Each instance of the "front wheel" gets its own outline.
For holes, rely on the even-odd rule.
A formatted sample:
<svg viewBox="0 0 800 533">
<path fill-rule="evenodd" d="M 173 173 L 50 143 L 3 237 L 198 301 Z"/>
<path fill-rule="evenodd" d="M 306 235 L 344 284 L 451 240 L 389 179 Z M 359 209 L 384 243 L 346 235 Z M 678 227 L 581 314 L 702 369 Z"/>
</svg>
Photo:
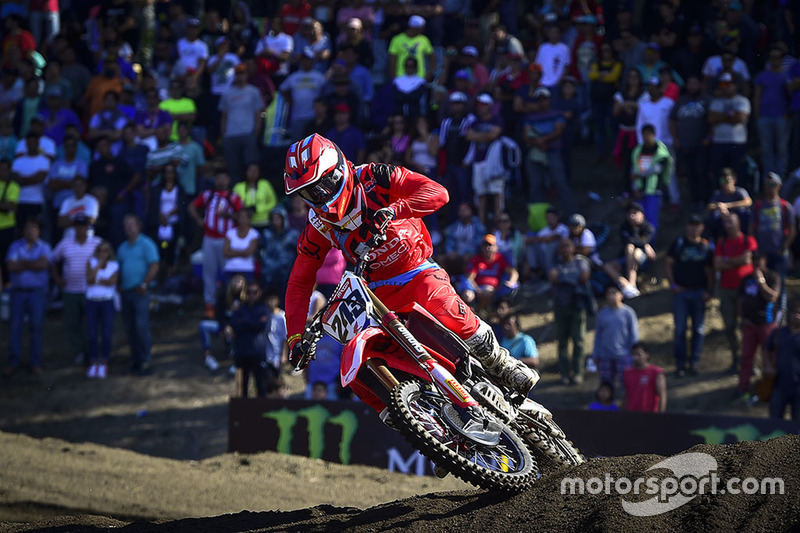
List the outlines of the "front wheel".
<svg viewBox="0 0 800 533">
<path fill-rule="evenodd" d="M 399 384 L 392 390 L 389 405 L 394 421 L 399 430 L 413 446 L 440 467 L 468 482 L 483 488 L 517 492 L 530 487 L 538 476 L 538 469 L 526 445 L 508 426 L 502 425 L 498 444 L 482 444 L 466 437 L 452 427 L 452 423 L 443 412 L 452 403 L 430 384 L 417 381 L 407 381 Z"/>
<path fill-rule="evenodd" d="M 534 456 L 545 473 L 559 468 L 563 466 L 575 466 L 584 463 L 585 459 L 572 442 L 568 440 L 564 432 L 551 418 L 542 413 L 526 414 L 519 415 L 514 425 L 518 432 L 530 446 Z"/>
</svg>

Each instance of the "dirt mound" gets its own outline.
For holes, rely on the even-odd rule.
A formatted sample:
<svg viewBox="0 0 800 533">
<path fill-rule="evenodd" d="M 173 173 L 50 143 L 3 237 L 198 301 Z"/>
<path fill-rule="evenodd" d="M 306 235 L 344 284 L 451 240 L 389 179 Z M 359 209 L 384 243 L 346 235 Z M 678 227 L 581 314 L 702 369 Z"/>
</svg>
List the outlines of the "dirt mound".
<svg viewBox="0 0 800 533">
<path fill-rule="evenodd" d="M 800 525 L 800 469 L 796 466 L 800 452 L 800 436 L 786 436 L 769 441 L 694 447 L 689 452 L 709 454 L 716 460 L 716 474 L 722 481 L 718 487 L 724 490 L 732 478 L 746 479 L 783 478 L 783 494 L 708 494 L 696 496 L 683 505 L 654 516 L 633 516 L 624 511 L 619 494 L 561 495 L 562 478 L 571 477 L 604 479 L 608 473 L 614 479 L 647 477 L 664 470 L 646 471 L 664 458 L 654 455 L 596 459 L 578 467 L 562 470 L 543 478 L 528 492 L 508 497 L 481 491 L 440 492 L 398 500 L 362 510 L 352 507 L 338 507 L 327 504 L 293 511 L 247 512 L 210 517 L 153 522 L 135 521 L 121 528 L 125 532 L 192 531 L 197 532 L 246 531 L 350 531 L 402 530 L 415 532 L 466 531 L 708 531 L 795 531 Z M 320 477 L 332 481 L 352 468 L 272 454 L 259 454 L 257 458 L 265 457 L 290 465 L 261 480 L 287 497 L 300 490 L 304 498 L 313 499 Z M 15 531 L 45 530 L 72 531 L 94 531 L 124 525 L 117 520 L 101 516 L 102 505 L 96 505 L 91 515 L 52 517 L 36 523 L 24 525 L 0 524 L 0 528 Z M 341 497 L 373 493 L 377 490 L 395 491 L 410 478 L 374 471 L 367 477 L 360 471 L 339 485 Z M 197 471 L 198 479 L 209 477 L 221 492 L 248 482 L 235 475 L 214 477 L 208 460 L 199 464 L 184 464 L 184 469 Z M 159 475 L 152 473 L 151 489 L 163 484 L 162 492 L 175 489 L 167 471 Z M 295 470 L 307 463 L 313 467 L 297 473 L 293 485 L 284 485 L 284 472 Z M 89 487 L 101 472 L 86 471 L 81 488 Z M 195 491 L 188 490 L 171 497 L 191 501 L 199 497 Z M 627 501 L 644 501 L 652 496 L 624 496 Z M 139 517 L 156 508 L 143 506 Z M 180 469 L 178 462 L 156 459 Z M 243 461 L 250 458 L 230 456 L 229 460 Z M 142 492 L 131 486 L 132 496 Z M 306 476 L 316 469 L 315 480 Z M 214 458 L 221 465 L 225 459 Z M 419 489 L 436 488 L 436 484 Z M 219 484 L 227 476 L 227 484 Z"/>
</svg>

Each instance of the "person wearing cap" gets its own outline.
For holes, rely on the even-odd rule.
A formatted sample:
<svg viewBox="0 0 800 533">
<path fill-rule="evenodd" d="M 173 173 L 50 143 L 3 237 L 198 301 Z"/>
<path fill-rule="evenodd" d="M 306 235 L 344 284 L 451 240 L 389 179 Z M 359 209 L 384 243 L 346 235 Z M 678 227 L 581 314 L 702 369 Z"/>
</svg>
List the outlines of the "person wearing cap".
<svg viewBox="0 0 800 533">
<path fill-rule="evenodd" d="M 588 285 L 591 274 L 590 262 L 582 255 L 576 255 L 576 247 L 571 239 L 562 239 L 559 243 L 558 250 L 559 262 L 548 274 L 548 280 L 553 286 L 552 294 L 559 366 L 562 384 L 580 385 L 583 381 L 584 366 L 584 345 L 586 328 L 587 306 L 582 304 L 583 298 L 591 295 Z M 572 357 L 569 356 L 569 343 L 570 339 L 572 343 Z M 577 222 L 572 218 L 569 222 Z"/>
<path fill-rule="evenodd" d="M 631 173 L 632 187 L 635 196 L 643 207 L 646 220 L 652 224 L 657 234 L 663 193 L 668 186 L 672 178 L 674 161 L 666 145 L 656 137 L 654 125 L 646 124 L 640 130 L 642 142 L 635 147 L 631 154 L 631 161 L 632 169 Z"/>
<path fill-rule="evenodd" d="M 289 59 L 294 48 L 294 41 L 292 37 L 283 31 L 283 23 L 281 17 L 273 17 L 270 21 L 270 28 L 268 33 L 258 41 L 255 50 L 255 55 L 259 58 L 276 65 L 270 65 L 270 69 L 277 68 L 271 74 L 277 83 L 281 82 L 289 72 Z"/>
<path fill-rule="evenodd" d="M 325 133 L 325 136 L 337 145 L 348 160 L 353 162 L 358 165 L 364 162 L 366 154 L 366 142 L 363 134 L 360 129 L 354 126 L 350 123 L 350 119 L 352 110 L 347 103 L 342 102 L 335 105 L 333 109 L 334 125 L 332 129 Z"/>
<path fill-rule="evenodd" d="M 425 26 L 425 18 L 413 14 L 409 19 L 407 29 L 393 37 L 390 42 L 388 50 L 389 56 L 389 72 L 392 79 L 404 74 L 406 58 L 413 56 L 417 62 L 417 75 L 428 80 L 429 74 L 436 72 L 436 60 L 430 40 L 423 33 Z"/>
<path fill-rule="evenodd" d="M 371 34 L 364 32 L 364 25 L 361 19 L 357 18 L 349 18 L 344 31 L 340 33 L 337 43 L 340 52 L 343 46 L 351 46 L 355 48 L 358 63 L 368 69 L 371 69 L 374 62 L 374 56 L 371 43 Z M 345 8 L 340 8 L 339 13 L 345 10 Z"/>
<path fill-rule="evenodd" d="M 199 79 L 204 74 L 209 55 L 209 47 L 204 41 L 200 39 L 200 20 L 196 18 L 189 18 L 186 37 L 179 39 L 177 43 L 177 51 L 179 60 L 190 75 Z"/>
<path fill-rule="evenodd" d="M 537 50 L 535 62 L 542 66 L 542 73 L 541 84 L 546 87 L 552 90 L 556 88 L 567 71 L 567 69 L 571 63 L 571 56 L 569 47 L 561 41 L 561 31 L 558 25 L 551 24 L 546 27 L 547 42 L 543 42 Z"/>
<path fill-rule="evenodd" d="M 780 299 L 780 310 L 786 312 L 786 294 L 784 286 L 788 270 L 789 250 L 797 233 L 796 214 L 791 203 L 780 197 L 782 182 L 780 176 L 773 172 L 769 172 L 766 177 L 763 189 L 763 196 L 752 205 L 749 234 L 756 238 L 759 246 L 759 250 L 766 258 L 768 268 L 779 275 L 781 284 Z"/>
<path fill-rule="evenodd" d="M 788 100 L 786 89 L 789 79 L 783 68 L 784 53 L 781 47 L 774 45 L 769 48 L 769 62 L 761 72 L 756 75 L 754 82 L 754 92 L 752 100 L 753 118 L 756 122 L 758 128 L 763 172 L 774 172 L 779 176 L 785 176 L 787 172 L 789 139 Z"/>
<path fill-rule="evenodd" d="M 534 272 L 538 272 L 541 277 L 546 277 L 555 264 L 557 256 L 558 243 L 563 239 L 569 237 L 569 228 L 562 222 L 558 208 L 551 206 L 546 210 L 546 225 L 536 233 L 530 233 L 525 237 L 526 273 L 526 279 L 531 279 Z"/>
<path fill-rule="evenodd" d="M 729 213 L 736 213 L 744 229 L 749 231 L 750 221 L 750 211 L 753 201 L 747 190 L 742 187 L 737 186 L 737 177 L 734 170 L 726 167 L 722 169 L 719 180 L 719 187 L 712 193 L 709 204 L 705 207 L 710 219 L 709 229 L 714 240 L 724 235 L 723 218 Z"/>
<path fill-rule="evenodd" d="M 29 329 L 29 369 L 32 374 L 39 375 L 42 370 L 42 348 L 44 337 L 44 324 L 49 283 L 49 275 L 52 252 L 50 245 L 41 239 L 41 224 L 38 217 L 34 216 L 25 220 L 21 227 L 22 238 L 12 242 L 4 259 L 7 270 L 10 274 L 11 309 L 8 339 L 9 351 L 9 364 L 3 373 L 3 377 L 9 377 L 17 373 L 21 368 L 23 329 L 26 317 Z"/>
<path fill-rule="evenodd" d="M 220 130 L 223 140 L 223 149 L 226 165 L 234 180 L 238 181 L 243 178 L 245 165 L 258 159 L 258 151 L 256 143 L 256 137 L 261 129 L 264 104 L 261 94 L 257 88 L 248 83 L 248 70 L 246 65 L 240 64 L 235 67 L 235 76 L 233 84 L 223 94 L 220 100 L 218 108 L 220 112 Z"/>
<path fill-rule="evenodd" d="M 646 46 L 642 62 L 637 64 L 636 66 L 645 81 L 658 77 L 660 72 L 663 67 L 670 67 L 661 58 L 661 47 L 657 42 L 651 41 Z M 672 76 L 675 82 L 681 87 L 685 84 L 682 77 L 672 70 Z"/>
<path fill-rule="evenodd" d="M 538 111 L 525 117 L 523 124 L 523 142 L 528 148 L 525 166 L 529 182 L 529 195 L 531 203 L 546 202 L 549 196 L 546 187 L 546 183 L 556 190 L 561 209 L 564 213 L 573 213 L 577 207 L 572 191 L 568 183 L 562 154 L 563 144 L 563 136 L 567 126 L 567 122 L 562 112 L 551 110 L 551 91 L 545 87 L 538 87 L 534 93 L 534 98 L 537 103 Z"/>
<path fill-rule="evenodd" d="M 314 117 L 313 102 L 320 94 L 327 81 L 324 75 L 313 68 L 315 61 L 315 53 L 310 47 L 306 47 L 301 53 L 299 61 L 299 69 L 291 74 L 281 83 L 279 90 L 290 105 L 288 125 L 289 138 L 294 139 L 300 138 L 307 125 Z"/>
<path fill-rule="evenodd" d="M 489 84 L 490 78 L 488 69 L 479 59 L 479 54 L 477 48 L 471 45 L 462 47 L 460 55 L 457 59 L 457 69 L 464 68 L 468 69 L 472 75 L 475 91 L 479 92 Z M 450 62 L 446 62 L 446 68 L 449 68 Z"/>
<path fill-rule="evenodd" d="M 443 149 L 445 156 L 445 165 L 442 179 L 450 192 L 451 200 L 450 205 L 459 205 L 463 202 L 471 202 L 473 198 L 470 170 L 463 162 L 471 143 L 466 138 L 466 134 L 475 118 L 473 114 L 468 112 L 468 98 L 465 93 L 456 91 L 449 95 L 449 104 L 439 128 L 439 146 Z M 457 216 L 451 209 L 449 220 Z"/>
<path fill-rule="evenodd" d="M 642 205 L 637 202 L 631 202 L 628 207 L 626 220 L 621 224 L 620 233 L 622 248 L 619 260 L 606 262 L 604 266 L 606 272 L 620 287 L 625 298 L 630 299 L 638 297 L 640 293 L 637 287 L 637 280 L 639 269 L 656 260 L 656 254 L 651 244 L 655 235 L 655 228 L 645 219 Z"/>
<path fill-rule="evenodd" d="M 488 157 L 491 145 L 499 139 L 502 134 L 502 119 L 493 112 L 494 101 L 489 94 L 483 93 L 477 97 L 475 110 L 476 120 L 470 125 L 465 137 L 471 144 L 464 162 L 472 165 L 472 185 L 474 193 L 478 200 L 478 216 L 484 224 L 488 223 L 488 213 L 491 208 L 492 220 L 496 220 L 503 206 L 505 181 L 502 173 L 504 169 L 499 167 Z"/>
<path fill-rule="evenodd" d="M 665 263 L 666 273 L 672 295 L 672 307 L 674 326 L 674 336 L 673 347 L 677 377 L 683 377 L 687 371 L 691 375 L 697 375 L 699 363 L 704 341 L 706 304 L 713 294 L 715 282 L 713 266 L 713 247 L 702 235 L 704 228 L 702 215 L 694 214 L 689 218 L 684 235 L 677 238 L 669 247 Z M 687 322 L 691 318 L 691 340 L 687 351 Z"/>
<path fill-rule="evenodd" d="M 4 261 L 7 252 L 11 244 L 15 239 L 16 235 L 16 211 L 20 188 L 18 184 L 11 179 L 11 161 L 3 156 L 0 160 L 0 287 L 4 287 L 8 279 L 5 269 Z"/>
<path fill-rule="evenodd" d="M 474 307 L 479 315 L 490 309 L 495 298 L 510 295 L 518 286 L 518 273 L 498 251 L 496 236 L 487 233 L 482 239 L 479 253 L 471 258 L 466 270 L 466 279 L 462 287 L 461 295 L 465 302 Z"/>
<path fill-rule="evenodd" d="M 746 160 L 748 140 L 748 126 L 751 110 L 751 105 L 749 99 L 737 93 L 738 89 L 733 76 L 730 72 L 723 72 L 718 79 L 718 83 L 720 94 L 712 98 L 709 109 L 708 118 L 711 130 L 710 167 L 713 175 L 718 175 L 723 167 L 732 167 L 741 182 L 746 188 L 753 188 L 748 177 Z"/>
<path fill-rule="evenodd" d="M 86 345 L 86 333 L 83 321 L 85 313 L 85 296 L 87 285 L 87 273 L 86 264 L 98 245 L 103 240 L 90 233 L 91 221 L 86 214 L 79 212 L 72 217 L 72 235 L 62 238 L 53 250 L 51 258 L 51 273 L 54 283 L 62 290 L 64 307 L 63 314 L 67 338 L 72 350 L 72 355 L 78 364 L 85 363 Z"/>
<path fill-rule="evenodd" d="M 80 214 L 86 217 L 93 226 L 99 215 L 99 202 L 95 197 L 87 192 L 88 188 L 88 181 L 86 177 L 78 174 L 71 181 L 71 194 L 64 199 L 57 214 L 57 227 L 63 230 L 63 238 L 68 238 L 73 236 L 74 232 L 74 228 L 72 227 L 73 219 L 76 215 Z"/>
<path fill-rule="evenodd" d="M 210 81 L 210 91 L 214 98 L 215 107 L 219 102 L 219 100 L 226 90 L 232 85 L 235 75 L 234 68 L 242 62 L 237 55 L 231 52 L 231 44 L 229 38 L 225 36 L 220 36 L 215 40 L 216 52 L 207 60 L 207 69 Z"/>
</svg>

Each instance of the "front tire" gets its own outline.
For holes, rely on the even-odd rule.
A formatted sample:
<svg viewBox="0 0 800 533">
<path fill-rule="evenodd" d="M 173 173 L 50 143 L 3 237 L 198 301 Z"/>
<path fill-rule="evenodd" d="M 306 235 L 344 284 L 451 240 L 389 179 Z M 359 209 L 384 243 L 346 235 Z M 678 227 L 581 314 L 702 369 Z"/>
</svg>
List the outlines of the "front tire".
<svg viewBox="0 0 800 533">
<path fill-rule="evenodd" d="M 391 391 L 389 406 L 395 425 L 410 443 L 438 466 L 466 481 L 482 488 L 518 492 L 529 488 L 538 476 L 538 468 L 522 439 L 507 426 L 503 425 L 499 443 L 493 446 L 483 445 L 470 440 L 452 428 L 441 413 L 441 406 L 452 403 L 430 384 L 414 380 L 402 382 Z"/>
</svg>

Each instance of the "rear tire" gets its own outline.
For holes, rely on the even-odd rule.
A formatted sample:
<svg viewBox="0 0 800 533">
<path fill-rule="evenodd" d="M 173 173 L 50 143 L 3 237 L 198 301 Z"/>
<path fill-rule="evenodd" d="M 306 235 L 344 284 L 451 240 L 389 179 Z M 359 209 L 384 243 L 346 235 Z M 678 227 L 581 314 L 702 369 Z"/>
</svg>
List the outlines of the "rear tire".
<svg viewBox="0 0 800 533">
<path fill-rule="evenodd" d="M 541 413 L 533 415 L 525 415 L 518 417 L 514 425 L 517 431 L 529 446 L 534 457 L 545 474 L 565 466 L 576 466 L 586 462 L 584 457 L 555 422 Z M 524 424 L 520 423 L 523 417 L 536 418 Z"/>
<path fill-rule="evenodd" d="M 530 487 L 538 476 L 538 468 L 524 442 L 513 430 L 503 424 L 499 444 L 492 446 L 482 445 L 468 439 L 450 427 L 440 413 L 442 405 L 452 403 L 429 384 L 414 380 L 402 382 L 391 391 L 389 407 L 398 430 L 412 445 L 437 465 L 464 480 L 482 488 L 518 492 Z"/>
</svg>

